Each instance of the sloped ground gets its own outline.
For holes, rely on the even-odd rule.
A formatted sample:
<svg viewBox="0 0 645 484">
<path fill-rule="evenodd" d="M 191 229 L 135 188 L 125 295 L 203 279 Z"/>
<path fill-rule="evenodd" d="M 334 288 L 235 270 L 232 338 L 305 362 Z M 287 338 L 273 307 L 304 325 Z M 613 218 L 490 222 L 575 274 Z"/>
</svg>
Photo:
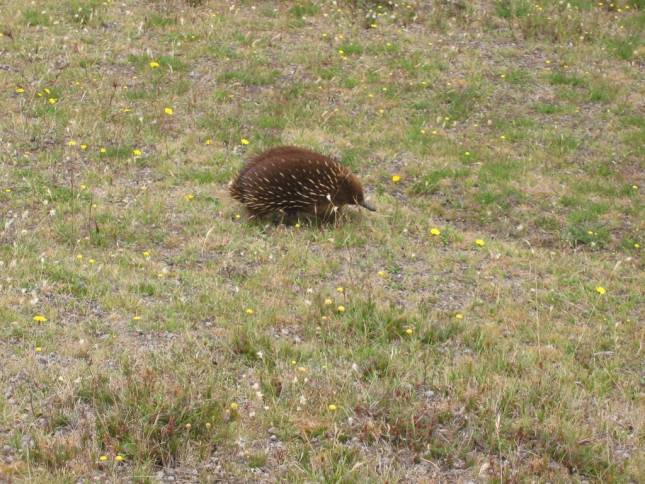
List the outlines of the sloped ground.
<svg viewBox="0 0 645 484">
<path fill-rule="evenodd" d="M 0 480 L 72 481 L 98 479 L 153 481 L 428 481 L 638 481 L 643 474 L 643 260 L 641 256 L 644 113 L 642 2 L 421 2 L 389 5 L 385 2 L 225 2 L 1 1 L 0 85 L 3 113 L 0 123 Z M 249 221 L 225 188 L 247 156 L 280 143 L 307 146 L 338 157 L 363 179 L 378 213 L 348 210 L 334 227 L 307 222 L 287 227 Z"/>
</svg>

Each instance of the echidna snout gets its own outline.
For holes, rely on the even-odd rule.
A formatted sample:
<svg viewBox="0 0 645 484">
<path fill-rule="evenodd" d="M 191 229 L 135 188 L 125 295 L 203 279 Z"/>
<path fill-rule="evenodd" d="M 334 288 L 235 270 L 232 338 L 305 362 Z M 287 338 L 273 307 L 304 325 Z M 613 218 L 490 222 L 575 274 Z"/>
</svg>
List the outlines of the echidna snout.
<svg viewBox="0 0 645 484">
<path fill-rule="evenodd" d="M 295 147 L 285 146 L 268 150 L 251 159 L 242 169 L 230 188 L 231 195 L 246 206 L 253 215 L 263 215 L 273 212 L 288 213 L 305 212 L 325 216 L 335 213 L 342 206 L 348 204 L 360 205 L 371 211 L 376 210 L 365 199 L 361 183 L 348 169 L 336 161 L 324 155 L 308 150 Z"/>
</svg>

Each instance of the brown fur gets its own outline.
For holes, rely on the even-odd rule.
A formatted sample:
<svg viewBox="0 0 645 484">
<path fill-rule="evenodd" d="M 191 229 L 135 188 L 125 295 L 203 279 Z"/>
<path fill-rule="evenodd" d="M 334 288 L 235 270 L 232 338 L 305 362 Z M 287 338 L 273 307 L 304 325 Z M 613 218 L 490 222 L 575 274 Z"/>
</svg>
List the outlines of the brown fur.
<svg viewBox="0 0 645 484">
<path fill-rule="evenodd" d="M 249 160 L 230 187 L 232 197 L 244 204 L 253 215 L 262 215 L 274 212 L 288 214 L 303 212 L 326 216 L 338 210 L 342 205 L 349 204 L 365 205 L 363 191 L 359 181 L 348 169 L 329 157 L 306 149 L 289 146 L 281 146 L 264 152 Z"/>
</svg>

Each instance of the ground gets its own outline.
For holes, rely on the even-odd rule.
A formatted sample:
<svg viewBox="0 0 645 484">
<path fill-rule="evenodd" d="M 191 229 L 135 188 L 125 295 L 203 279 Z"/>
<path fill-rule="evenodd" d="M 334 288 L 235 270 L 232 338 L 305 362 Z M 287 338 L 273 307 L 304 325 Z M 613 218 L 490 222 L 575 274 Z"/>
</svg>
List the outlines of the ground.
<svg viewBox="0 0 645 484">
<path fill-rule="evenodd" d="M 645 475 L 643 385 L 643 169 L 645 129 L 644 36 L 645 14 L 643 0 L 607 2 L 538 0 L 381 2 L 377 1 L 197 1 L 3 0 L 0 11 L 0 481 L 76 482 L 81 480 L 190 481 L 460 482 L 573 481 L 637 482 Z M 296 144 L 336 157 L 360 177 L 377 212 L 350 208 L 334 223 L 302 222 L 283 225 L 250 219 L 226 188 L 246 158 L 277 144 Z"/>
</svg>

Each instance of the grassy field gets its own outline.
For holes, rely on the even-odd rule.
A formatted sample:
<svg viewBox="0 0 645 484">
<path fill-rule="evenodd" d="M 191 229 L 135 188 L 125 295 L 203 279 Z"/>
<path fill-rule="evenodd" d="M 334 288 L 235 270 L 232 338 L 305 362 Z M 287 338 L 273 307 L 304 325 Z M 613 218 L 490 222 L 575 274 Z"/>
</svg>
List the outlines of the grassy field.
<svg viewBox="0 0 645 484">
<path fill-rule="evenodd" d="M 76 482 L 83 480 L 187 481 L 462 482 L 590 481 L 637 482 L 645 475 L 643 204 L 645 117 L 645 5 L 642 0 L 608 2 L 539 0 L 378 2 L 374 1 L 200 1 L 0 0 L 0 481 Z M 337 157 L 362 179 L 377 213 L 349 208 L 334 225 L 306 221 L 286 226 L 250 220 L 226 188 L 246 158 L 276 144 L 297 144 Z"/>
</svg>

